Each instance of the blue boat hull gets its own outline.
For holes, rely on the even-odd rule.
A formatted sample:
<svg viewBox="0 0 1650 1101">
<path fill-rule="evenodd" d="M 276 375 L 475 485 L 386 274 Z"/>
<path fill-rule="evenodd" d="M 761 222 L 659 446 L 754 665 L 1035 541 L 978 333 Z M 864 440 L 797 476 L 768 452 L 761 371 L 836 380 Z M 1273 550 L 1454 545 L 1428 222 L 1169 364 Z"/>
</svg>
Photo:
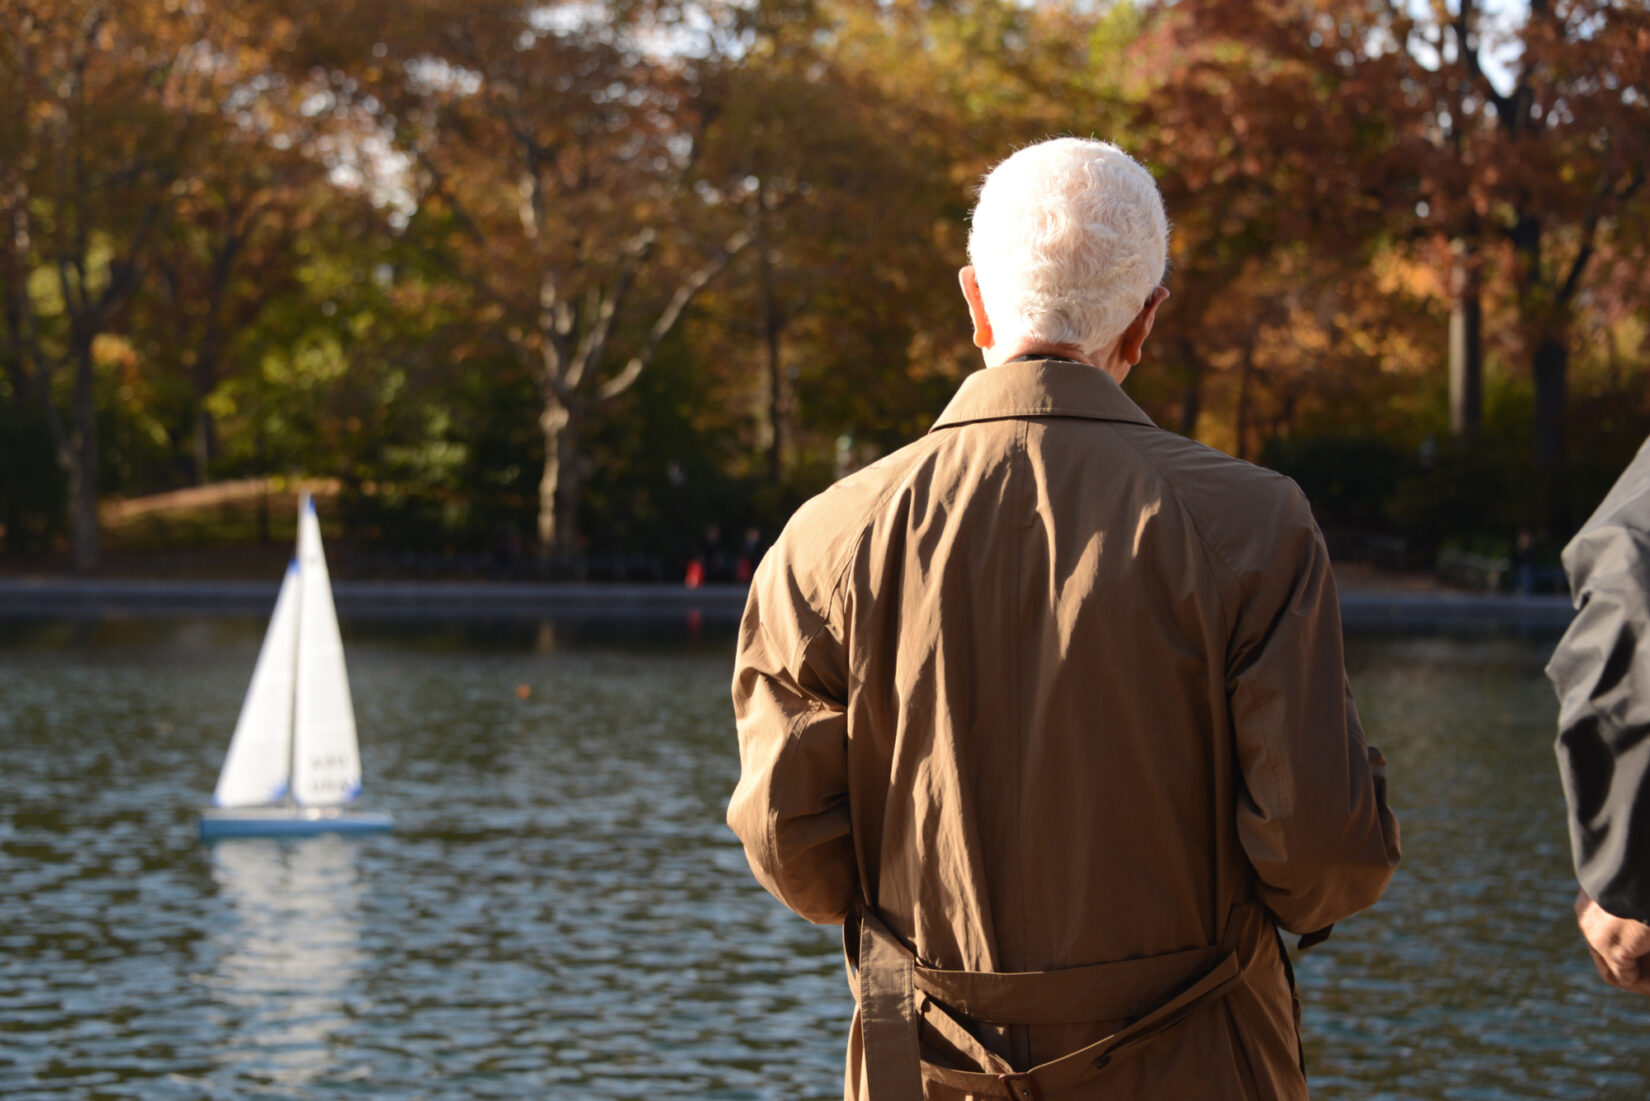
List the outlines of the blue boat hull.
<svg viewBox="0 0 1650 1101">
<path fill-rule="evenodd" d="M 201 841 L 208 842 L 226 838 L 249 837 L 297 837 L 328 833 L 371 833 L 393 829 L 393 818 L 390 814 L 330 808 L 275 807 L 203 808 L 200 814 L 199 827 Z"/>
</svg>

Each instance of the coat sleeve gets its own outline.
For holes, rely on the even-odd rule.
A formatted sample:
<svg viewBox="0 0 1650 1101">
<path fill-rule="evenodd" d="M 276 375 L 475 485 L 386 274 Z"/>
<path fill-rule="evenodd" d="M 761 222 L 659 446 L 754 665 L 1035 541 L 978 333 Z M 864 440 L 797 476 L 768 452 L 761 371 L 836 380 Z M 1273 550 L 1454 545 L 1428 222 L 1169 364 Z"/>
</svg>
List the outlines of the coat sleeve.
<svg viewBox="0 0 1650 1101">
<path fill-rule="evenodd" d="M 727 821 L 742 842 L 757 881 L 789 908 L 816 924 L 841 924 L 858 892 L 857 866 L 849 830 L 845 653 L 823 617 L 815 612 L 807 584 L 794 573 L 784 540 L 766 555 L 754 579 L 741 627 L 733 685 L 733 701 L 740 748 L 741 776 L 728 808 Z"/>
<path fill-rule="evenodd" d="M 1258 896 L 1285 929 L 1309 938 L 1379 899 L 1400 858 L 1399 826 L 1387 804 L 1385 759 L 1366 741 L 1345 675 L 1338 599 L 1327 551 L 1303 497 L 1295 490 L 1278 521 L 1274 558 L 1245 579 L 1245 598 L 1238 613 L 1228 668 L 1228 690 L 1242 786 L 1237 806 L 1239 838 L 1256 876 Z"/>
<path fill-rule="evenodd" d="M 1546 668 L 1561 702 L 1556 750 L 1568 805 L 1573 858 L 1581 887 L 1607 911 L 1617 916 L 1650 922 L 1650 639 L 1644 580 L 1646 563 L 1629 532 L 1595 532 L 1591 542 L 1611 541 L 1611 546 L 1583 546 L 1598 559 L 1578 595 L 1579 611 Z"/>
</svg>

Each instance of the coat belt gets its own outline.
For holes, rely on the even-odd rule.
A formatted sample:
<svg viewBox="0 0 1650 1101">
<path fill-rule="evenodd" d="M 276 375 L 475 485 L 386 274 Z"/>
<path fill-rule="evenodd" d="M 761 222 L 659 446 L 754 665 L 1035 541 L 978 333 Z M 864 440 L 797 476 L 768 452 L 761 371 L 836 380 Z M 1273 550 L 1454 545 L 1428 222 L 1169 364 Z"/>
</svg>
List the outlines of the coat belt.
<svg viewBox="0 0 1650 1101">
<path fill-rule="evenodd" d="M 925 967 L 866 905 L 860 905 L 844 931 L 851 983 L 860 1011 L 867 1095 L 870 1101 L 919 1101 L 924 1078 L 953 1089 L 974 1094 L 1037 1101 L 1044 1092 L 1068 1088 L 1095 1077 L 1148 1040 L 1227 994 L 1240 982 L 1252 951 L 1240 951 L 1248 916 L 1234 911 L 1223 944 L 1136 959 L 1038 972 L 975 972 Z M 1033 1025 L 1123 1020 L 1129 1023 L 1093 1044 L 1019 1072 L 956 1022 L 958 1017 L 999 1025 Z M 928 1018 L 950 1043 L 974 1058 L 983 1071 L 960 1070 L 923 1060 L 918 1030 L 925 998 L 941 1011 Z"/>
</svg>

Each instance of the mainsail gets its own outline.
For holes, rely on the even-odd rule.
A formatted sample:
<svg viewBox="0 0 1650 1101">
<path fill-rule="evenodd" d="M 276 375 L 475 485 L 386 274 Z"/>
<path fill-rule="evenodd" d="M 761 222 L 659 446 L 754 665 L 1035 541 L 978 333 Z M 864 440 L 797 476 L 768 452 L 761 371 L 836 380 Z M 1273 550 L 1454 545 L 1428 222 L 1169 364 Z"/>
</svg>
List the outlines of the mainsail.
<svg viewBox="0 0 1650 1101">
<path fill-rule="evenodd" d="M 290 770 L 292 710 L 296 669 L 300 579 L 299 563 L 295 557 L 286 572 L 214 794 L 214 803 L 223 808 L 277 803 L 286 796 Z"/>
<path fill-rule="evenodd" d="M 297 647 L 297 666 L 292 751 L 292 794 L 297 804 L 305 806 L 334 806 L 354 799 L 360 792 L 360 764 L 356 732 L 340 634 L 313 501 L 306 497 L 299 516 L 298 559 L 302 582 Z"/>
</svg>

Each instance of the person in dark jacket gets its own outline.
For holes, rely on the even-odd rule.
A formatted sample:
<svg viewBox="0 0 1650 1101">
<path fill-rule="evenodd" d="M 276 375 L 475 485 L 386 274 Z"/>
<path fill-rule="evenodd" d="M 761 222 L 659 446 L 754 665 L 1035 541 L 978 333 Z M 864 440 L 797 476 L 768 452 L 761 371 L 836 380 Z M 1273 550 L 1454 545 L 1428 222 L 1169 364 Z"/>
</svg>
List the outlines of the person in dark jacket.
<svg viewBox="0 0 1650 1101">
<path fill-rule="evenodd" d="M 1581 891 L 1575 903 L 1577 919 L 1600 975 L 1613 986 L 1650 995 L 1650 853 L 1650 444 L 1648 440 L 1606 497 L 1562 554 L 1577 614 L 1546 668 L 1561 703 L 1556 752 L 1568 804 L 1572 851 Z"/>
</svg>

